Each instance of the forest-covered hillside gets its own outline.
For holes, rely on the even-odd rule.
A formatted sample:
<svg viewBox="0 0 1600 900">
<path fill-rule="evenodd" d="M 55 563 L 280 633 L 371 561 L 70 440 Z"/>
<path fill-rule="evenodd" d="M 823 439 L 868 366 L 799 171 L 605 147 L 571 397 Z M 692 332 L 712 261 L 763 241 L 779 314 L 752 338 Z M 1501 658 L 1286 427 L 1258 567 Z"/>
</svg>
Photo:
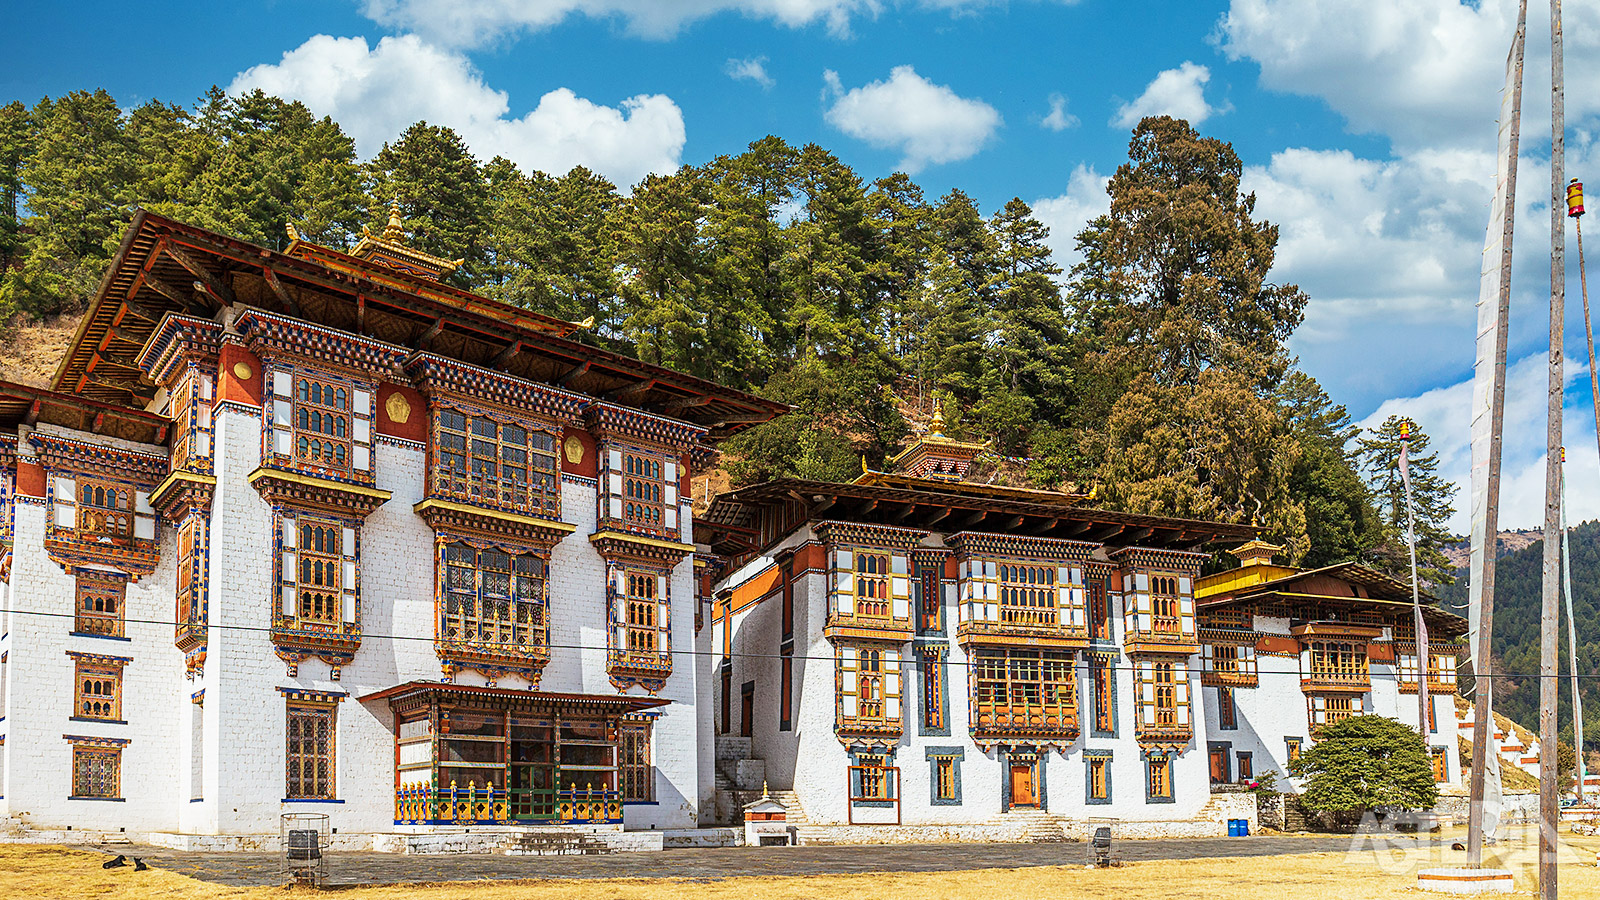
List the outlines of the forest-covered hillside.
<svg viewBox="0 0 1600 900">
<path fill-rule="evenodd" d="M 959 189 L 933 198 L 903 172 L 867 179 L 822 147 L 762 136 L 742 152 L 620 187 L 581 167 L 565 173 L 524 172 L 505 158 L 479 159 L 453 130 L 418 121 L 366 160 L 337 122 L 261 92 L 232 96 L 213 89 L 191 108 L 155 101 L 125 109 L 103 90 L 0 106 L 0 318 L 16 334 L 26 322 L 69 319 L 86 307 L 135 209 L 142 208 L 276 249 L 287 245 L 289 228 L 318 243 L 347 248 L 395 202 L 418 249 L 465 262 L 450 278 L 458 286 L 537 311 L 596 323 L 584 339 L 791 404 L 795 412 L 742 434 L 723 448 L 733 484 L 783 475 L 845 480 L 896 451 L 939 396 L 953 432 L 991 443 L 977 478 L 1096 490 L 1099 504 L 1128 511 L 1258 524 L 1292 562 L 1315 565 L 1357 558 L 1397 573 L 1405 570 L 1399 537 L 1398 420 L 1364 435 L 1285 350 L 1309 298 L 1273 275 L 1278 228 L 1256 216 L 1254 196 L 1240 192 L 1241 162 L 1231 146 L 1170 117 L 1145 118 L 1131 133 L 1128 159 L 1108 182 L 1109 210 L 1076 236 L 1083 263 L 1063 273 L 1048 253 L 1045 228 L 1019 198 L 987 211 Z M 1411 441 L 1426 577 L 1443 582 L 1451 489 L 1436 477 L 1425 434 Z"/>
<path fill-rule="evenodd" d="M 1524 726 L 1536 727 L 1538 719 L 1540 628 L 1542 593 L 1543 541 L 1539 540 L 1500 558 L 1496 566 L 1493 632 L 1493 665 L 1496 672 L 1495 709 Z M 1574 614 L 1578 623 L 1578 667 L 1580 675 L 1594 676 L 1600 657 L 1600 521 L 1589 521 L 1572 528 L 1569 536 Z M 1600 678 L 1581 678 L 1586 748 L 1600 750 Z M 1454 583 L 1443 591 L 1443 605 L 1465 615 L 1469 572 L 1463 568 Z M 1564 677 L 1560 680 L 1558 721 L 1563 741 L 1572 741 L 1570 680 Z M 1566 615 L 1563 609 L 1558 657 L 1561 675 L 1570 673 Z"/>
</svg>

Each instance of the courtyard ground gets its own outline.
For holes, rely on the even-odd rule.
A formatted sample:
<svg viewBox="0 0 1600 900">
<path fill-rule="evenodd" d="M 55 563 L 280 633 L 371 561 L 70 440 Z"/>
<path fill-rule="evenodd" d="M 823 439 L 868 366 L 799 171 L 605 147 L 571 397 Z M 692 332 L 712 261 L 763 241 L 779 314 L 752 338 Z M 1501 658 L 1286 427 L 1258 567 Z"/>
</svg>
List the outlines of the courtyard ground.
<svg viewBox="0 0 1600 900">
<path fill-rule="evenodd" d="M 1135 898 L 1214 900 L 1219 896 L 1252 896 L 1272 900 L 1427 898 L 1414 887 L 1417 868 L 1461 864 L 1465 854 L 1449 849 L 1456 836 L 1449 832 L 1436 842 L 1382 836 L 1355 838 L 1249 838 L 1236 840 L 1123 842 L 1117 849 L 1125 864 L 1105 871 L 1084 868 L 1085 845 L 957 845 L 674 851 L 594 857 L 400 857 L 375 854 L 339 854 L 328 861 L 331 880 L 389 881 L 419 864 L 436 867 L 442 882 L 348 887 L 335 892 L 339 900 L 598 900 L 654 900 L 691 895 L 698 900 L 813 898 L 847 900 L 880 894 L 957 900 Z M 285 888 L 262 884 L 276 882 L 277 863 L 266 854 L 205 854 L 207 865 L 197 868 L 190 856 L 151 850 L 151 870 L 101 869 L 108 853 L 84 848 L 0 845 L 0 897 L 36 900 L 97 897 L 106 900 L 266 900 L 285 896 Z M 1600 870 L 1594 866 L 1600 839 L 1562 835 L 1560 897 L 1600 897 Z M 1515 831 L 1494 850 L 1495 861 L 1515 872 L 1519 891 L 1533 891 L 1533 831 Z M 1216 856 L 1249 850 L 1281 855 Z M 1329 840 L 1339 842 L 1339 850 L 1326 850 Z M 180 874 L 185 866 L 203 878 Z M 594 868 L 603 859 L 608 872 Z M 220 878 L 230 868 L 237 877 Z"/>
</svg>

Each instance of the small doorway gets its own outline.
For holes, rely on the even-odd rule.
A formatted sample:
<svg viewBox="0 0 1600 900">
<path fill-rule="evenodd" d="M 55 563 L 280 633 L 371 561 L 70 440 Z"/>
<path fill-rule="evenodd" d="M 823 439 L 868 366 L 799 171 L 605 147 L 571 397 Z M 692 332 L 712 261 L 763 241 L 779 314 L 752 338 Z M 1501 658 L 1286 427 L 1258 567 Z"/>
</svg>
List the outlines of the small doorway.
<svg viewBox="0 0 1600 900">
<path fill-rule="evenodd" d="M 741 690 L 741 737 L 751 737 L 753 733 L 754 699 L 754 690 L 755 684 L 752 680 L 743 684 Z"/>
<path fill-rule="evenodd" d="M 1229 770 L 1229 745 L 1211 745 L 1208 750 L 1210 780 L 1212 784 L 1225 784 L 1231 781 Z"/>
<path fill-rule="evenodd" d="M 1011 800 L 1010 804 L 1013 808 L 1020 807 L 1037 807 L 1038 803 L 1034 772 L 1034 766 L 1030 764 L 1011 764 L 1010 769 L 1011 791 Z"/>
</svg>

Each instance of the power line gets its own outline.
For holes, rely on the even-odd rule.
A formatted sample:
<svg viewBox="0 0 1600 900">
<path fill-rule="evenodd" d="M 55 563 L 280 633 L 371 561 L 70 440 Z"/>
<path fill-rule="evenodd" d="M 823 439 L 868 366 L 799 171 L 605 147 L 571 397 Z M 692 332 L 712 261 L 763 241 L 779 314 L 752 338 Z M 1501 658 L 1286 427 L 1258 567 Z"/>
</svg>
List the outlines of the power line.
<svg viewBox="0 0 1600 900">
<path fill-rule="evenodd" d="M 673 656 L 780 660 L 785 659 L 836 662 L 837 656 L 733 651 L 725 654 L 720 650 L 703 651 L 695 649 L 669 649 L 655 652 Z M 422 635 L 403 635 L 363 632 L 359 637 L 377 640 L 437 642 L 437 637 Z M 232 624 L 206 624 L 204 628 L 249 633 L 271 633 L 274 629 L 269 626 L 255 626 Z M 541 645 L 544 649 L 606 652 L 616 648 L 600 645 L 547 643 Z M 8 614 L 47 618 L 75 619 L 77 614 L 39 610 L 13 609 Z M 176 627 L 180 624 L 191 624 L 159 619 L 142 619 L 127 618 L 120 620 L 125 624 L 143 624 Z M 1484 677 L 1518 679 L 1540 679 L 1545 675 L 1496 672 Z M 936 664 L 947 667 L 972 667 L 981 664 L 978 660 L 957 661 L 942 659 Z M 1261 670 L 1257 668 L 1256 675 L 1303 677 L 1298 671 Z M 477 646 L 515 648 L 523 645 L 504 642 L 478 642 Z M 1099 666 L 1102 671 L 1138 671 L 1134 666 Z M 922 646 L 948 643 L 944 641 L 906 641 Z M 1600 673 L 1577 675 L 1581 679 L 1600 679 Z M 1103 652 L 1094 647 L 1076 649 L 1091 653 Z M 906 656 L 926 657 L 914 650 Z M 1549 677 L 1571 678 L 1570 674 Z M 1117 652 L 1127 652 L 1118 647 Z"/>
</svg>

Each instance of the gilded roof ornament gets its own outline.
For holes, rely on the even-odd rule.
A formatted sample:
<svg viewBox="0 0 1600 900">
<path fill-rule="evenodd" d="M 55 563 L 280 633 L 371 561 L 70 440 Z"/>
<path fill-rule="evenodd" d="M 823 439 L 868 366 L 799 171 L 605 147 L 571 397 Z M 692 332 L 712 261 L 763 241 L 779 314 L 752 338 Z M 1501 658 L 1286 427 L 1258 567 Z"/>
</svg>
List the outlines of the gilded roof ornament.
<svg viewBox="0 0 1600 900">
<path fill-rule="evenodd" d="M 408 233 L 401 217 L 399 201 L 391 200 L 388 218 L 382 233 L 375 235 L 364 225 L 362 229 L 363 237 L 351 252 L 352 256 L 413 275 L 436 280 L 464 264 L 464 259 L 450 260 L 434 256 L 412 247 L 407 243 Z"/>
</svg>

